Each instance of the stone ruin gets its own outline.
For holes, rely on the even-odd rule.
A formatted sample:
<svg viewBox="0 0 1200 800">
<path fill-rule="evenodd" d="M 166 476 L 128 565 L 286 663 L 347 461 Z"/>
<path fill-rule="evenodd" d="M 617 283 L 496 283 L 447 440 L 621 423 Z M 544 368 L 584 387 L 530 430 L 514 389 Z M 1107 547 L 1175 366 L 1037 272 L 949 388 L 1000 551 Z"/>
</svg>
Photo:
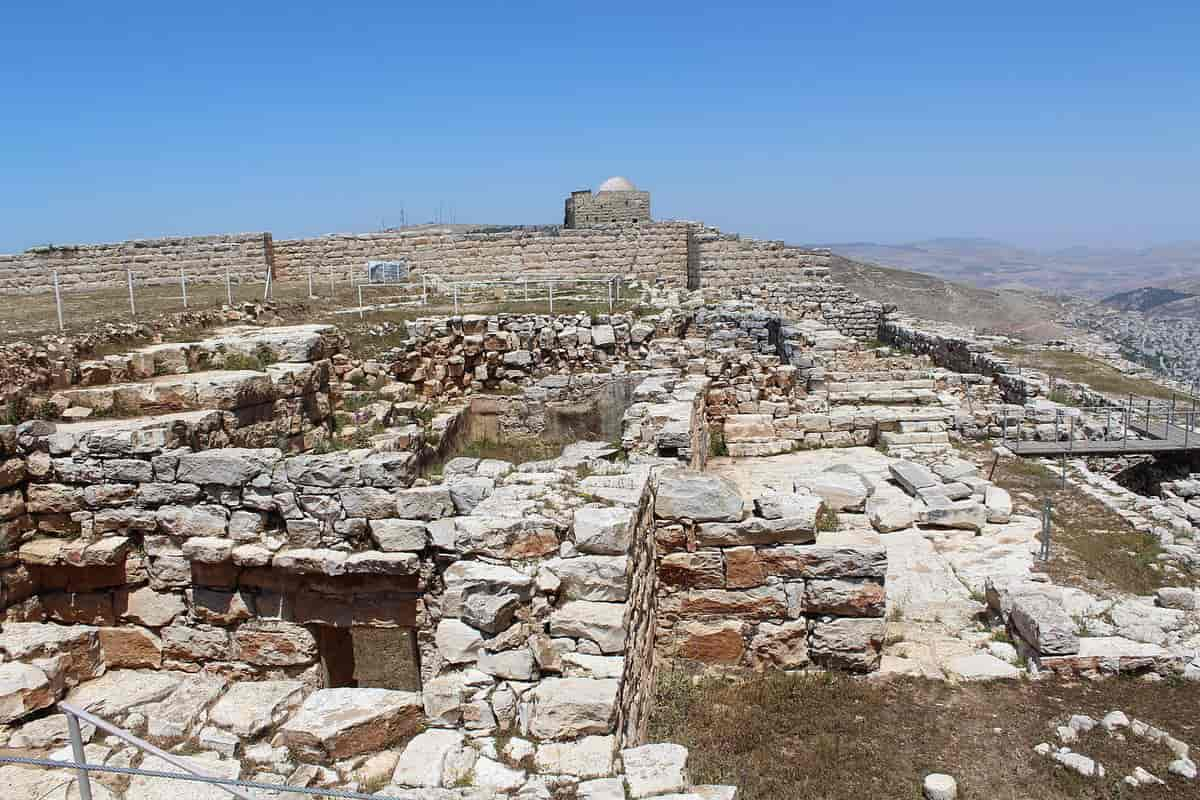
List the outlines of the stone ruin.
<svg viewBox="0 0 1200 800">
<path fill-rule="evenodd" d="M 66 759 L 66 724 L 53 705 L 65 700 L 186 756 L 212 774 L 280 785 L 330 787 L 408 798 L 733 798 L 735 787 L 692 786 L 682 746 L 647 741 L 657 667 L 680 661 L 719 671 L 833 669 L 867 675 L 914 674 L 953 680 L 1012 677 L 1023 662 L 1043 671 L 1197 673 L 1194 596 L 1175 591 L 1156 605 L 1137 598 L 1100 610 L 1082 593 L 1031 579 L 1034 530 L 1013 499 L 952 450 L 952 439 L 989 434 L 994 409 L 1012 401 L 997 383 L 867 341 L 899 334 L 884 306 L 859 301 L 817 270 L 792 283 L 725 292 L 650 291 L 651 314 L 453 316 L 409 321 L 402 344 L 371 361 L 351 359 L 332 325 L 222 331 L 200 342 L 155 345 L 101 360 L 64 364 L 36 387 L 45 417 L 0 427 L 0 745 Z M 98 797 L 143 800 L 175 796 L 169 782 L 105 775 Z M 0 783 L 18 796 L 68 796 L 46 771 L 4 766 Z M 154 768 L 155 760 L 89 730 L 88 762 Z M 477 443 L 538 444 L 544 457 L 513 461 L 469 454 Z M 1114 620 L 1102 636 L 1081 636 L 1064 606 Z M 988 615 L 1013 638 L 1009 653 L 978 620 Z M 1120 622 L 1141 613 L 1140 633 Z"/>
</svg>

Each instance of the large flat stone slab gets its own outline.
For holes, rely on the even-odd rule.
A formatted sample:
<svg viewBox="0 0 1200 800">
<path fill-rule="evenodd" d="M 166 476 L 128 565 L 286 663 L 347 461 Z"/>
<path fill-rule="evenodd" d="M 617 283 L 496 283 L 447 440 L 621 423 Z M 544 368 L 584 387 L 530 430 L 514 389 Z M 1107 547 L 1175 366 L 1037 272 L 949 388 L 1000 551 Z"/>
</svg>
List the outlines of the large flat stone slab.
<svg viewBox="0 0 1200 800">
<path fill-rule="evenodd" d="M 67 701 L 108 721 L 118 721 L 130 712 L 143 706 L 163 700 L 178 688 L 186 674 L 162 671 L 119 670 L 107 672 L 104 676 L 80 686 L 67 695 Z"/>
<path fill-rule="evenodd" d="M 420 694 L 382 689 L 341 688 L 320 690 L 309 696 L 298 711 L 280 729 L 280 738 L 284 744 L 300 751 L 337 759 L 379 751 L 418 731 L 425 715 Z"/>
</svg>

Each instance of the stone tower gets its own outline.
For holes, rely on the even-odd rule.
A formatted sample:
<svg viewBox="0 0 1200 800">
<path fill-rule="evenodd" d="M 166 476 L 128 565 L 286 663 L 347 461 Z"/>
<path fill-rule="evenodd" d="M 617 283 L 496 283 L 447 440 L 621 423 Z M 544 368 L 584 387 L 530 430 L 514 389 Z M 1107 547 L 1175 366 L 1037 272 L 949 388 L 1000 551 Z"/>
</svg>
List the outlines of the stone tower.
<svg viewBox="0 0 1200 800">
<path fill-rule="evenodd" d="M 611 223 L 634 222 L 647 222 L 651 220 L 649 192 L 638 190 L 630 180 L 617 176 L 604 181 L 595 192 L 584 190 L 572 192 L 565 202 L 564 226 L 568 228 L 582 228 Z"/>
</svg>

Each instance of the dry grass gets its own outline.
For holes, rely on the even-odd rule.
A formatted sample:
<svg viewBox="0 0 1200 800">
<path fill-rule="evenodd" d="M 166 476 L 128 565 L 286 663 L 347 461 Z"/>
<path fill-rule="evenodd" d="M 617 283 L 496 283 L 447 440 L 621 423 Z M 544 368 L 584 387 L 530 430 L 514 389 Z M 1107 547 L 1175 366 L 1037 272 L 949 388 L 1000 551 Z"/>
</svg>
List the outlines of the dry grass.
<svg viewBox="0 0 1200 800">
<path fill-rule="evenodd" d="M 1125 520 L 1098 501 L 1068 484 L 1063 489 L 1060 474 L 1032 460 L 1013 458 L 1000 461 L 993 476 L 994 482 L 1011 493 L 1016 512 L 1041 517 L 1043 499 L 1051 497 L 1053 518 L 1051 560 L 1041 567 L 1056 584 L 1075 586 L 1094 593 L 1109 594 L 1116 591 L 1146 596 L 1161 586 L 1189 584 L 1195 576 L 1164 570 L 1157 558 L 1162 550 L 1155 536 L 1133 530 Z M 981 461 L 982 448 L 967 449 L 966 457 L 974 455 Z"/>
<path fill-rule="evenodd" d="M 933 771 L 955 775 L 963 800 L 1054 800 L 1134 797 L 1134 792 L 1119 782 L 1138 765 L 1167 780 L 1168 750 L 1133 738 L 1120 743 L 1097 729 L 1072 748 L 1104 763 L 1108 777 L 1089 781 L 1032 752 L 1037 743 L 1053 740 L 1053 724 L 1063 724 L 1071 714 L 1085 713 L 1097 718 L 1113 708 L 1160 727 L 1185 741 L 1197 742 L 1196 685 L 1115 679 L 1089 684 L 1006 682 L 957 686 L 916 680 L 881 682 L 830 674 L 752 676 L 743 684 L 711 679 L 694 684 L 683 672 L 661 671 L 651 729 L 651 741 L 676 741 L 690 748 L 689 766 L 693 783 L 735 783 L 743 800 L 890 798 L 918 799 L 923 776 Z M 1168 787 L 1137 790 L 1136 797 L 1200 798 L 1200 783 L 1170 777 Z"/>
<path fill-rule="evenodd" d="M 188 284 L 188 303 L 185 309 L 179 284 L 135 285 L 136 318 L 131 315 L 128 291 L 125 287 L 90 291 L 63 289 L 62 296 L 65 333 L 72 334 L 90 331 L 97 323 L 145 321 L 167 314 L 220 308 L 229 301 L 224 282 Z M 358 292 L 344 281 L 331 286 L 327 281 L 315 280 L 311 299 L 307 280 L 277 281 L 272 288 L 272 299 L 281 306 L 280 318 L 289 322 L 323 321 L 348 326 L 355 322 L 375 323 L 454 314 L 453 298 L 443 295 L 431 296 L 429 306 L 409 305 L 367 312 L 361 320 L 358 314 L 335 314 L 340 309 L 358 308 Z M 53 292 L 24 296 L 0 309 L 0 342 L 30 339 L 59 332 Z M 549 298 L 543 295 L 526 302 L 510 297 L 490 298 L 477 296 L 460 304 L 460 313 L 549 313 Z M 420 283 L 410 286 L 370 288 L 363 297 L 366 305 L 383 305 L 419 299 Z M 588 313 L 594 316 L 610 313 L 606 299 L 555 297 L 554 314 Z M 234 304 L 262 301 L 264 286 L 262 282 L 232 285 Z M 638 314 L 644 307 L 627 298 L 614 304 L 614 312 Z M 179 340 L 194 338 L 200 331 L 180 331 Z"/>
<path fill-rule="evenodd" d="M 1059 379 L 1088 384 L 1091 388 L 1102 393 L 1120 396 L 1132 394 L 1139 396 L 1166 399 L 1172 398 L 1173 392 L 1150 381 L 1129 377 L 1105 363 L 1074 352 L 1014 347 L 999 347 L 994 351 L 1020 367 L 1040 370 Z"/>
</svg>

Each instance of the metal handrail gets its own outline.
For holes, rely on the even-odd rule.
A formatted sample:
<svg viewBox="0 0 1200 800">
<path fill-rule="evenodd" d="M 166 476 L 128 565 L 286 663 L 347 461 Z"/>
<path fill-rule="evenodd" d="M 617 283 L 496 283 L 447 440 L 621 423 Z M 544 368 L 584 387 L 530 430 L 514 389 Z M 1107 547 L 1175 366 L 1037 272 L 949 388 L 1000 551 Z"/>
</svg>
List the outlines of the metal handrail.
<svg viewBox="0 0 1200 800">
<path fill-rule="evenodd" d="M 90 773 L 99 772 L 205 783 L 217 786 L 239 800 L 257 800 L 239 789 L 258 789 L 279 793 L 296 793 L 320 797 L 342 798 L 346 800 L 401 800 L 393 797 L 343 790 L 302 787 L 218 777 L 206 774 L 192 764 L 90 713 L 65 702 L 59 702 L 58 707 L 66 716 L 74 761 L 63 761 L 25 757 L 0 756 L 0 763 L 45 767 L 53 769 L 72 769 L 76 771 L 80 800 L 92 800 Z M 87 763 L 80 726 L 80 720 L 184 771 L 180 773 Z"/>
<path fill-rule="evenodd" d="M 217 780 L 179 758 L 144 740 L 66 702 L 60 702 L 57 707 L 66 714 L 74 758 L 77 762 L 84 763 L 86 758 L 79 726 L 79 720 L 86 722 L 125 742 L 161 759 L 191 775 L 212 780 Z M 80 800 L 92 800 L 87 767 L 79 767 Z M 240 800 L 253 800 L 255 799 L 230 787 L 222 786 L 228 793 Z"/>
<path fill-rule="evenodd" d="M 1114 413 L 1122 424 L 1121 446 L 1128 446 L 1131 428 L 1141 420 L 1147 433 L 1156 425 L 1162 425 L 1164 438 L 1158 438 L 1153 435 L 1148 439 L 1141 438 L 1136 441 L 1159 441 L 1180 443 L 1179 432 L 1182 432 L 1182 444 L 1185 449 L 1190 448 L 1194 442 L 1200 447 L 1200 438 L 1193 438 L 1193 433 L 1200 437 L 1200 413 L 1196 411 L 1177 411 L 1169 410 L 1157 412 L 1149 405 L 1142 407 L 1131 404 L 1121 407 L 1107 406 L 1071 407 L 1081 413 L 1069 416 L 1066 427 L 1068 451 L 1074 449 L 1076 417 L 1085 414 L 1104 417 L 1104 442 L 1117 441 L 1111 437 Z M 1024 412 L 1009 425 L 1009 409 L 1004 407 L 1000 421 L 1001 435 L 1000 440 L 1002 445 L 1011 447 L 1010 443 L 1014 443 L 1019 448 L 1021 441 L 1020 422 L 1026 418 Z M 1054 422 L 1055 430 L 1055 441 L 1062 441 L 1064 415 L 1064 409 L 1056 409 Z"/>
</svg>

